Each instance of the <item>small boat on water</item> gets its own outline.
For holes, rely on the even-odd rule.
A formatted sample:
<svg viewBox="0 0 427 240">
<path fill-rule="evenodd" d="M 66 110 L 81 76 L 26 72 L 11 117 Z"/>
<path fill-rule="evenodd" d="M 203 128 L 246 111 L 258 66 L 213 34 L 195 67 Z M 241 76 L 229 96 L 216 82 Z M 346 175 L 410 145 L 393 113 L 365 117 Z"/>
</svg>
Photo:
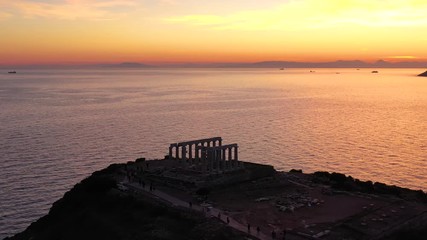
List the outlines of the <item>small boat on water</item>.
<svg viewBox="0 0 427 240">
<path fill-rule="evenodd" d="M 380 72 L 373 70 L 375 71 L 370 72 L 373 73 L 378 73 Z"/>
<path fill-rule="evenodd" d="M 280 67 L 280 70 L 284 70 L 283 66 L 281 69 Z"/>
<path fill-rule="evenodd" d="M 10 71 L 7 73 L 12 74 L 16 74 L 18 72 L 14 71 Z"/>
</svg>

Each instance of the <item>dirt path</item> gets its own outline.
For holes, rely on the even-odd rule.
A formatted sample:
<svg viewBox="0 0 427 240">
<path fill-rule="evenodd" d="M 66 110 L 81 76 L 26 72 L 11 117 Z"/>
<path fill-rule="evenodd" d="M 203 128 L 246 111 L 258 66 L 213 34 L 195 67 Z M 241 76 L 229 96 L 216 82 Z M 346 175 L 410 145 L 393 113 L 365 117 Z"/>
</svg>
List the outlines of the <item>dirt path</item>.
<svg viewBox="0 0 427 240">
<path fill-rule="evenodd" d="M 220 209 L 209 206 L 202 206 L 198 204 L 191 204 L 191 207 L 189 202 L 181 200 L 162 191 L 157 189 L 152 191 L 149 190 L 149 187 L 143 187 L 135 182 L 130 182 L 126 180 L 122 180 L 121 184 L 131 189 L 158 197 L 174 206 L 178 207 L 182 207 L 198 211 L 203 213 L 207 217 L 215 217 L 237 230 L 243 232 L 250 234 L 254 238 L 262 240 L 269 240 L 273 238 L 262 232 L 257 233 L 256 229 L 252 226 L 248 232 L 248 226 L 241 223 L 237 221 L 233 218 Z M 228 224 L 226 223 L 228 218 Z"/>
</svg>

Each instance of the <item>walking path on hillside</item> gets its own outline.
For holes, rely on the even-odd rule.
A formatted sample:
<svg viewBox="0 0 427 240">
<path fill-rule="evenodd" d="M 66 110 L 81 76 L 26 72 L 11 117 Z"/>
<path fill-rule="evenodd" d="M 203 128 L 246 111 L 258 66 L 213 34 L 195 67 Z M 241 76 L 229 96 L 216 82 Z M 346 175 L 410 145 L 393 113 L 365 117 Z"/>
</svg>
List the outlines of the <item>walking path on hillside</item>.
<svg viewBox="0 0 427 240">
<path fill-rule="evenodd" d="M 230 216 L 229 216 L 223 211 L 219 209 L 215 208 L 211 206 L 202 206 L 198 204 L 190 203 L 177 198 L 157 189 L 149 191 L 150 187 L 143 187 L 135 182 L 127 181 L 127 179 L 120 183 L 127 187 L 141 192 L 148 193 L 160 198 L 174 206 L 178 207 L 182 207 L 190 209 L 204 213 L 206 217 L 216 217 L 220 220 L 230 226 L 239 231 L 247 233 L 256 238 L 262 240 L 269 240 L 273 237 L 268 236 L 261 231 L 257 234 L 256 226 L 251 226 L 248 231 L 248 226 L 243 225 Z M 229 220 L 228 224 L 227 223 L 227 219 Z"/>
</svg>

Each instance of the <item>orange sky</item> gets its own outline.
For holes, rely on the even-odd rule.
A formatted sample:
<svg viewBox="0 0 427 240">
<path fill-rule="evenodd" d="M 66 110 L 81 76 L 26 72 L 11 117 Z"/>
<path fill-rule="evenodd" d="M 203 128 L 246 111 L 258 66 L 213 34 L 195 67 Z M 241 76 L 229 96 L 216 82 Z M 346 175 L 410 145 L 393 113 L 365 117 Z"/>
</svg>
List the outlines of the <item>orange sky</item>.
<svg viewBox="0 0 427 240">
<path fill-rule="evenodd" d="M 0 65 L 29 64 L 53 64 L 107 63 L 129 61 L 151 63 L 174 62 L 252 62 L 268 60 L 311 61 L 355 60 L 375 61 L 381 59 L 392 61 L 427 61 L 427 0 L 266 0 L 262 1 L 240 0 L 227 1 L 181 0 L 35 0 L 0 0 Z"/>
</svg>

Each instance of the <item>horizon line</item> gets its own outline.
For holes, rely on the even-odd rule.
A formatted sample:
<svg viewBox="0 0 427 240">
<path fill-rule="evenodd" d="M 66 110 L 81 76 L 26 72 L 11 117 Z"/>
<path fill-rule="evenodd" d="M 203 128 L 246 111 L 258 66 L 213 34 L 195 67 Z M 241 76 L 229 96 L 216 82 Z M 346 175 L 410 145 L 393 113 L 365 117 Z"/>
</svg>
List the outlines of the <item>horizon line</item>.
<svg viewBox="0 0 427 240">
<path fill-rule="evenodd" d="M 216 68 L 225 67 L 223 68 L 231 67 L 254 68 L 273 68 L 277 67 L 292 68 L 314 67 L 325 68 L 330 67 L 347 68 L 358 67 L 358 68 L 381 67 L 399 67 L 399 65 L 406 65 L 401 67 L 416 68 L 427 67 L 427 60 L 421 61 L 409 61 L 414 59 L 406 59 L 407 61 L 389 61 L 381 59 L 374 61 L 365 61 L 356 59 L 354 60 L 345 60 L 323 61 L 301 61 L 279 60 L 268 60 L 252 62 L 160 62 L 154 63 L 149 61 L 143 62 L 136 62 L 130 61 L 114 62 L 74 63 L 41 63 L 19 64 L 0 64 L 0 68 L 23 68 L 27 67 L 31 68 L 40 67 L 100 67 L 122 67 L 135 68 L 150 67 L 154 68 L 159 67 L 175 67 L 179 68 L 198 67 Z M 293 66 L 278 66 L 281 64 L 288 64 Z M 328 66 L 330 65 L 338 65 L 336 66 Z"/>
</svg>

